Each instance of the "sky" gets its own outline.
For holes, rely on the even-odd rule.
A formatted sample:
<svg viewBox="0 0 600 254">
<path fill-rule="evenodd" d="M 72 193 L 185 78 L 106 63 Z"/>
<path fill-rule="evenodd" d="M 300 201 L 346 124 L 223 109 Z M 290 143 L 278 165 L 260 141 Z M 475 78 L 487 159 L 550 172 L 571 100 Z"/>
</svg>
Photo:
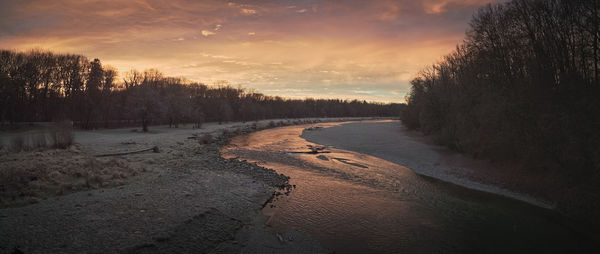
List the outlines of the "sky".
<svg viewBox="0 0 600 254">
<path fill-rule="evenodd" d="M 122 73 L 133 68 L 140 70 L 155 68 L 169 76 L 182 77 L 210 85 L 226 81 L 233 85 L 256 90 L 265 94 L 296 98 L 329 98 L 354 99 L 383 102 L 402 102 L 410 87 L 409 82 L 419 70 L 440 60 L 462 41 L 470 19 L 479 8 L 500 0 L 322 0 L 265 0 L 261 1 L 183 0 L 105 0 L 1 0 L 0 5 L 0 48 L 18 50 L 40 49 L 63 53 L 75 53 L 102 60 L 103 65 L 111 65 Z"/>
</svg>

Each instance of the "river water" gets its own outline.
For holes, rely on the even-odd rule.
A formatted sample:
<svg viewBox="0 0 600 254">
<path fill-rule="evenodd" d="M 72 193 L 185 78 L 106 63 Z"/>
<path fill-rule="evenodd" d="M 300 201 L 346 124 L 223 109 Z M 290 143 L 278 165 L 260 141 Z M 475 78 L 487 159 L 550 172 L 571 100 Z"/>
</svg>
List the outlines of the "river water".
<svg viewBox="0 0 600 254">
<path fill-rule="evenodd" d="M 585 237 L 565 226 L 561 217 L 552 211 L 496 195 L 468 189 L 416 174 L 406 167 L 375 157 L 350 151 L 328 147 L 327 153 L 309 154 L 307 145 L 320 146 L 299 137 L 309 125 L 284 127 L 260 131 L 234 138 L 222 151 L 223 156 L 253 162 L 291 177 L 290 183 L 296 186 L 288 195 L 281 195 L 262 211 L 268 217 L 267 226 L 278 233 L 293 229 L 303 232 L 320 241 L 327 250 L 336 253 L 545 253 L 591 253 L 597 246 Z M 335 124 L 320 124 L 320 126 L 335 128 Z"/>
</svg>

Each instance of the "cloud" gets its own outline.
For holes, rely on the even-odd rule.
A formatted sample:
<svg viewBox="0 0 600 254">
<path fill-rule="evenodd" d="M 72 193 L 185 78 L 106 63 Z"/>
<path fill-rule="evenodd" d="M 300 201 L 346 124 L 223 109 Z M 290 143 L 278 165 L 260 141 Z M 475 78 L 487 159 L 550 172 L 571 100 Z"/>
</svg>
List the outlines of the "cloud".
<svg viewBox="0 0 600 254">
<path fill-rule="evenodd" d="M 247 15 L 249 15 L 256 14 L 257 12 L 257 11 L 253 9 L 249 9 L 243 8 L 240 11 L 240 13 Z"/>
<path fill-rule="evenodd" d="M 107 0 L 29 0 L 25 1 L 7 0 L 0 3 L 0 48 L 24 50 L 32 48 L 41 48 L 57 51 L 83 54 L 91 58 L 98 58 L 120 70 L 156 68 L 168 75 L 179 76 L 206 83 L 224 80 L 250 88 L 255 88 L 267 94 L 300 97 L 337 97 L 386 101 L 403 101 L 411 77 L 422 68 L 440 59 L 443 55 L 452 51 L 461 40 L 473 11 L 489 2 L 484 0 L 414 0 L 329 1 L 295 0 L 292 7 L 287 0 L 247 0 L 242 2 L 215 0 L 192 1 L 186 0 L 135 0 L 129 1 Z"/>
<path fill-rule="evenodd" d="M 211 35 L 214 35 L 215 33 L 211 31 L 207 30 L 202 30 L 201 33 L 203 36 L 207 37 Z"/>
<path fill-rule="evenodd" d="M 445 7 L 448 3 L 447 1 L 444 1 L 440 2 L 424 3 L 425 12 L 429 14 L 439 14 L 445 12 Z"/>
<path fill-rule="evenodd" d="M 501 1 L 469 0 L 424 0 L 422 2 L 424 10 L 427 14 L 440 14 L 448 12 L 448 8 L 451 6 L 463 6 L 465 7 L 480 6 L 484 5 L 488 3 L 497 2 Z"/>
</svg>

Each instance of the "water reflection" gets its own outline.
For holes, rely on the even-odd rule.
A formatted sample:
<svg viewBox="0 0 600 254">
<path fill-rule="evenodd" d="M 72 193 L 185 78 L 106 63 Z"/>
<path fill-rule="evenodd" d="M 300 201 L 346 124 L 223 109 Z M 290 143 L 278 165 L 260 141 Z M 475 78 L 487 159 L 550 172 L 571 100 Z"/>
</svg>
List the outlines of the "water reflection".
<svg viewBox="0 0 600 254">
<path fill-rule="evenodd" d="M 523 252 L 572 253 L 576 252 L 587 253 L 592 246 L 588 241 L 555 222 L 556 215 L 552 212 L 497 196 L 467 189 L 416 175 L 410 169 L 372 156 L 334 148 L 327 148 L 328 153 L 310 154 L 298 152 L 310 151 L 307 146 L 320 146 L 299 137 L 303 129 L 310 126 L 293 126 L 261 131 L 235 138 L 222 152 L 225 157 L 238 157 L 275 170 L 291 177 L 291 184 L 297 186 L 288 197 L 284 196 L 274 202 L 275 208 L 267 207 L 263 212 L 271 217 L 266 223 L 276 231 L 281 232 L 291 229 L 297 229 L 307 233 L 319 240 L 329 249 L 338 253 L 387 253 L 394 252 L 425 253 L 440 252 L 449 253 L 479 252 L 506 253 Z M 325 127 L 337 125 L 336 123 L 320 124 Z"/>
</svg>

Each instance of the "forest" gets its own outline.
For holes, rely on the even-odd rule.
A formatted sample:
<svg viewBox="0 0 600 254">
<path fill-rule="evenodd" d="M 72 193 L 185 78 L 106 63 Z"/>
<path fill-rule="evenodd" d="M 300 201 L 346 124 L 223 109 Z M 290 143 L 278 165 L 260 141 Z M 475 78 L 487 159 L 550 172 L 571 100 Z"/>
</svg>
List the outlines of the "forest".
<svg viewBox="0 0 600 254">
<path fill-rule="evenodd" d="M 267 96 L 256 91 L 233 87 L 224 81 L 210 86 L 181 78 L 164 76 L 159 70 L 151 69 L 143 71 L 131 70 L 120 77 L 116 69 L 109 66 L 103 66 L 99 59 L 90 60 L 84 56 L 73 54 L 59 54 L 38 50 L 23 52 L 8 50 L 0 50 L 0 124 L 7 125 L 23 122 L 62 121 L 66 120 L 73 121 L 74 126 L 86 129 L 119 127 L 140 125 L 146 131 L 150 124 L 168 124 L 175 127 L 184 123 L 192 123 L 199 127 L 204 121 L 246 121 L 276 118 L 384 116 L 399 116 L 401 104 L 370 103 L 365 101 L 330 99 L 288 99 L 275 96 Z"/>
<path fill-rule="evenodd" d="M 459 151 L 498 162 L 515 162 L 533 169 L 555 169 L 580 178 L 600 179 L 600 72 L 599 68 L 600 2 L 585 0 L 514 0 L 503 4 L 490 5 L 479 10 L 473 17 L 463 42 L 451 53 L 435 64 L 423 70 L 411 82 L 411 91 L 407 97 L 407 108 L 402 114 L 403 123 L 409 128 L 419 130 L 435 138 L 437 142 Z"/>
</svg>

